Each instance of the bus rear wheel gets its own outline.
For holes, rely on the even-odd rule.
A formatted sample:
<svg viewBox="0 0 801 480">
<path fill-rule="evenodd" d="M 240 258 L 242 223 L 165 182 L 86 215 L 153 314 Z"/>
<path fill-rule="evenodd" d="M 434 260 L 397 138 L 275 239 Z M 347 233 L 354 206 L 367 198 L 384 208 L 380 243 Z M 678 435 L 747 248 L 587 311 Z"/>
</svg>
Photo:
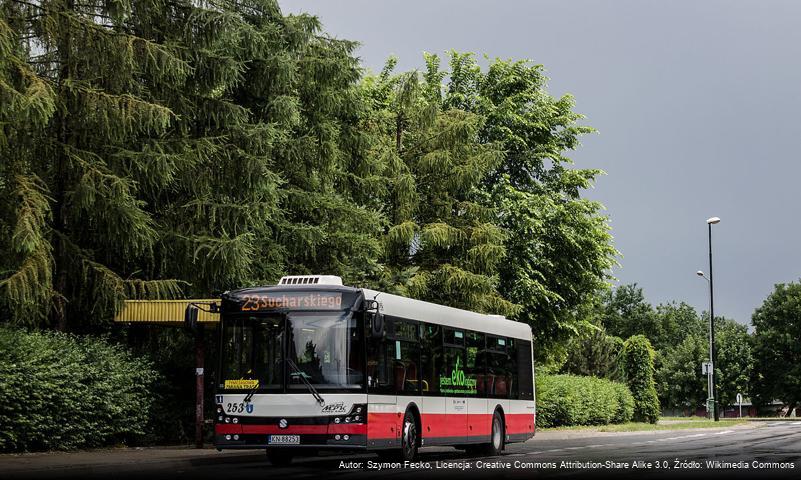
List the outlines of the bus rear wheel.
<svg viewBox="0 0 801 480">
<path fill-rule="evenodd" d="M 266 452 L 267 457 L 271 464 L 275 466 L 287 466 L 291 464 L 293 459 L 294 455 L 293 453 L 287 450 L 280 450 L 272 448 L 268 448 Z"/>
<path fill-rule="evenodd" d="M 490 443 L 485 445 L 484 448 L 486 454 L 492 456 L 500 455 L 504 447 L 505 433 L 503 417 L 500 411 L 496 410 L 493 415 Z"/>
</svg>

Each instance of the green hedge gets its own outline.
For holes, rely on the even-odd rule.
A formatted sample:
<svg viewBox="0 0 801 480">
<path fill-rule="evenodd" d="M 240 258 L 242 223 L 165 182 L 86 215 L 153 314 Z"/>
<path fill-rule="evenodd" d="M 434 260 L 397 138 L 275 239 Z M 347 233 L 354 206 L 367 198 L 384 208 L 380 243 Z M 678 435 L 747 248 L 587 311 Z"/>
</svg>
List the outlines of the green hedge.
<svg viewBox="0 0 801 480">
<path fill-rule="evenodd" d="M 158 376 L 150 362 L 133 357 L 123 348 L 96 337 L 81 337 L 51 332 L 31 332 L 0 327 L 0 445 L 0 451 L 28 451 L 58 449 L 89 448 L 131 441 L 143 434 L 154 398 L 150 391 Z"/>
<path fill-rule="evenodd" d="M 632 419 L 634 408 L 634 399 L 627 386 L 621 383 L 599 378 L 570 375 L 538 375 L 536 389 L 537 412 L 536 423 L 538 428 L 547 427 L 581 425 L 600 425 L 614 423 L 625 423 Z"/>
</svg>

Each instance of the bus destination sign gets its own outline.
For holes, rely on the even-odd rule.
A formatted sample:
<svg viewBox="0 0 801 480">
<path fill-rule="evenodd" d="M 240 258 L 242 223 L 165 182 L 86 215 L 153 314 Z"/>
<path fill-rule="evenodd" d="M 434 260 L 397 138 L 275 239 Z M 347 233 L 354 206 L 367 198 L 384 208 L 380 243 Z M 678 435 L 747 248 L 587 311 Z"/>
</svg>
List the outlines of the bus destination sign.
<svg viewBox="0 0 801 480">
<path fill-rule="evenodd" d="M 256 311 L 282 309 L 309 310 L 340 310 L 342 307 L 342 293 L 338 292 L 274 292 L 276 293 L 256 294 L 249 294 L 241 297 L 242 301 L 241 311 Z"/>
</svg>

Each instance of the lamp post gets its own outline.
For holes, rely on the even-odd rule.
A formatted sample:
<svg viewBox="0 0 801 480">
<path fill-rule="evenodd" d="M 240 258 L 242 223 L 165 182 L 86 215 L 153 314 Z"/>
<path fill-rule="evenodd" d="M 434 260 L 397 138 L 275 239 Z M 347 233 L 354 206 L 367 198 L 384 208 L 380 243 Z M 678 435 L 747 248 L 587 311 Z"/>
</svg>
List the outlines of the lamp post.
<svg viewBox="0 0 801 480">
<path fill-rule="evenodd" d="M 709 276 L 708 280 L 710 293 L 710 355 L 711 369 L 709 380 L 709 390 L 710 388 L 709 398 L 712 403 L 713 415 L 714 421 L 719 421 L 719 411 L 716 399 L 715 377 L 716 359 L 715 334 L 714 323 L 714 301 L 712 249 L 712 225 L 720 222 L 720 218 L 716 217 L 712 217 L 707 220 L 708 229 L 709 265 Z M 702 271 L 698 271 L 698 275 L 706 278 Z"/>
<path fill-rule="evenodd" d="M 712 407 L 714 400 L 714 396 L 713 394 L 714 390 L 712 386 L 712 374 L 713 368 L 707 368 L 708 365 L 711 365 L 711 354 L 712 356 L 711 347 L 712 344 L 711 339 L 711 329 L 710 331 L 709 343 L 710 347 L 708 354 L 709 361 L 704 363 L 705 372 L 707 376 L 707 400 L 706 404 L 707 418 L 714 415 L 714 407 Z M 706 277 L 703 271 L 700 270 L 695 273 L 705 279 L 709 284 L 709 278 Z"/>
</svg>

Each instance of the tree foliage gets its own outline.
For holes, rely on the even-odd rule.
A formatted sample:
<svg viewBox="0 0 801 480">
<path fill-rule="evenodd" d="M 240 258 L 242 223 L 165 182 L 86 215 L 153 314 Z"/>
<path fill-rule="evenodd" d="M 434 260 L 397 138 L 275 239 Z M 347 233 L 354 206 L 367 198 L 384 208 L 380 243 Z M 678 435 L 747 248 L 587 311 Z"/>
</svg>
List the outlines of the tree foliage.
<svg viewBox="0 0 801 480">
<path fill-rule="evenodd" d="M 581 197 L 581 193 L 592 186 L 601 170 L 573 168 L 567 153 L 579 146 L 579 137 L 594 130 L 578 123 L 583 117 L 573 111 L 574 102 L 572 96 L 552 97 L 546 90 L 547 80 L 542 67 L 528 61 L 494 59 L 483 72 L 471 54 L 450 52 L 450 77 L 446 98 L 448 104 L 486 116 L 480 135 L 483 141 L 499 145 L 504 153 L 503 160 L 483 182 L 484 201 L 498 211 L 499 224 L 507 233 L 506 248 L 508 261 L 501 264 L 499 291 L 507 298 L 521 307 L 516 319 L 531 324 L 538 347 L 537 356 L 540 361 L 553 361 L 563 357 L 566 340 L 588 329 L 581 312 L 594 298 L 597 291 L 606 289 L 609 272 L 616 262 L 606 217 L 602 213 L 602 204 Z"/>
<path fill-rule="evenodd" d="M 725 406 L 734 405 L 738 393 L 748 398 L 751 392 L 751 379 L 753 368 L 752 339 L 746 326 L 728 318 L 716 317 L 715 323 L 716 335 L 716 356 L 717 363 L 715 372 L 716 380 L 716 399 L 719 405 Z"/>
<path fill-rule="evenodd" d="M 793 282 L 786 284 L 777 284 L 760 307 L 756 309 L 752 317 L 752 323 L 754 327 L 753 349 L 754 367 L 753 382 L 757 400 L 765 403 L 778 399 L 793 407 L 801 404 L 801 337 L 801 283 Z"/>
<path fill-rule="evenodd" d="M 0 172 L 0 312 L 15 323 L 84 331 L 101 329 L 125 299 L 208 295 L 235 287 L 272 283 L 283 273 L 339 274 L 348 284 L 370 286 L 466 309 L 505 315 L 533 325 L 540 359 L 564 357 L 567 339 L 589 329 L 581 313 L 605 285 L 616 254 L 601 205 L 581 197 L 601 171 L 573 168 L 567 155 L 591 129 L 581 124 L 570 96 L 555 98 L 548 94 L 542 67 L 528 61 L 494 60 L 482 70 L 472 54 L 450 52 L 446 68 L 437 55 L 425 55 L 422 71 L 396 72 L 393 58 L 378 75 L 364 75 L 354 54 L 355 42 L 328 37 L 314 16 L 282 14 L 275 0 L 189 2 L 75 0 L 42 1 L 9 0 L 3 3 L 0 25 Z"/>
<path fill-rule="evenodd" d="M 666 408 L 682 408 L 692 411 L 704 405 L 707 397 L 707 377 L 701 373 L 701 364 L 709 359 L 709 318 L 707 312 L 700 314 L 692 307 L 682 302 L 671 302 L 660 304 L 654 307 L 646 301 L 642 289 L 633 284 L 621 286 L 605 295 L 601 305 L 596 308 L 597 322 L 616 335 L 644 335 L 654 347 L 655 379 L 661 405 Z M 749 377 L 753 367 L 749 335 L 746 327 L 730 319 L 716 316 L 716 346 L 717 350 L 716 381 L 718 402 L 724 406 L 733 404 L 737 392 L 749 397 L 751 391 Z"/>
<path fill-rule="evenodd" d="M 374 123 L 385 133 L 380 157 L 389 159 L 396 180 L 391 183 L 391 225 L 387 237 L 391 278 L 408 286 L 400 291 L 456 306 L 506 314 L 533 325 L 540 361 L 563 356 L 565 341 L 587 327 L 579 312 L 592 301 L 597 290 L 604 288 L 615 254 L 601 204 L 581 198 L 580 193 L 591 186 L 600 171 L 571 168 L 565 152 L 578 146 L 578 137 L 593 130 L 577 123 L 582 117 L 572 111 L 573 100 L 568 96 L 557 99 L 548 95 L 542 67 L 526 61 L 495 60 L 483 71 L 471 53 L 450 52 L 448 70 L 440 70 L 440 57 L 426 54 L 426 71 L 392 76 L 393 60 L 379 76 L 368 78 L 366 85 L 370 97 L 381 107 Z"/>
<path fill-rule="evenodd" d="M 656 381 L 660 402 L 663 408 L 680 408 L 685 409 L 690 413 L 705 405 L 708 396 L 707 387 L 707 377 L 701 373 L 701 363 L 709 360 L 709 353 L 708 338 L 697 335 L 689 335 L 673 348 L 662 353 L 662 361 L 656 373 Z"/>
<path fill-rule="evenodd" d="M 167 298 L 182 295 L 199 295 L 256 283 L 273 282 L 286 271 L 335 273 L 357 283 L 375 272 L 384 222 L 377 205 L 366 202 L 363 185 L 372 174 L 361 124 L 366 106 L 357 87 L 360 73 L 351 42 L 337 41 L 319 33 L 319 21 L 307 15 L 283 16 L 273 0 L 207 3 L 134 1 L 124 4 L 99 0 L 88 2 L 26 2 L 11 0 L 3 3 L 0 44 L 4 53 L 0 69 L 3 100 L 0 197 L 4 207 L 0 237 L 0 306 L 17 324 L 55 324 L 62 329 L 107 321 L 124 298 Z"/>
<path fill-rule="evenodd" d="M 608 335 L 603 328 L 595 328 L 588 333 L 571 339 L 567 348 L 568 354 L 563 367 L 563 372 L 577 375 L 592 376 L 614 380 L 622 380 L 623 374 L 621 367 L 620 357 L 624 343 L 621 338 Z"/>
<path fill-rule="evenodd" d="M 503 159 L 496 145 L 481 142 L 478 136 L 484 120 L 480 115 L 453 107 L 443 100 L 442 73 L 437 56 L 426 56 L 426 71 L 421 73 L 416 71 L 393 75 L 394 61 L 390 61 L 380 75 L 365 79 L 364 89 L 376 108 L 370 120 L 377 138 L 374 148 L 379 158 L 384 159 L 392 178 L 387 193 L 391 224 L 385 237 L 385 260 L 392 289 L 415 297 L 466 309 L 511 315 L 518 309 L 496 291 L 498 265 L 505 255 L 505 234 L 497 224 L 496 212 L 482 204 L 479 188 L 482 181 Z"/>
</svg>

